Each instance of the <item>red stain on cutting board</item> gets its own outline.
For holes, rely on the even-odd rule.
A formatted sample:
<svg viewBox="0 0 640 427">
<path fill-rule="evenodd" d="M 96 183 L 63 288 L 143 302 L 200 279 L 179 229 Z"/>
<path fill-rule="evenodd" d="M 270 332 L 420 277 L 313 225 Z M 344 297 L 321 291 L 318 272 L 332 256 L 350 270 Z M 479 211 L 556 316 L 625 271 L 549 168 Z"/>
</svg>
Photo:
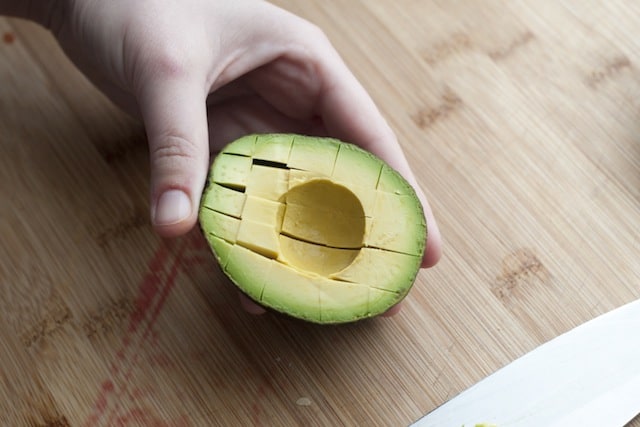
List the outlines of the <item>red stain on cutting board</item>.
<svg viewBox="0 0 640 427">
<path fill-rule="evenodd" d="M 7 44 L 12 44 L 15 40 L 15 36 L 13 33 L 9 32 L 5 32 L 2 38 L 4 43 Z"/>
<path fill-rule="evenodd" d="M 168 422 L 155 415 L 147 405 L 152 390 L 147 390 L 135 381 L 135 375 L 156 359 L 164 356 L 149 355 L 158 345 L 158 335 L 155 328 L 158 319 L 181 273 L 189 268 L 206 263 L 207 259 L 201 256 L 202 252 L 207 246 L 202 236 L 193 232 L 187 237 L 181 239 L 175 251 L 171 251 L 164 243 L 149 261 L 147 271 L 139 285 L 133 311 L 129 317 L 127 330 L 111 364 L 109 379 L 104 380 L 98 392 L 93 411 L 84 424 L 85 427 L 102 426 L 118 426 L 123 427 L 131 425 L 161 427 L 184 427 L 192 425 L 186 414 Z M 153 366 L 155 372 L 167 365 Z"/>
</svg>

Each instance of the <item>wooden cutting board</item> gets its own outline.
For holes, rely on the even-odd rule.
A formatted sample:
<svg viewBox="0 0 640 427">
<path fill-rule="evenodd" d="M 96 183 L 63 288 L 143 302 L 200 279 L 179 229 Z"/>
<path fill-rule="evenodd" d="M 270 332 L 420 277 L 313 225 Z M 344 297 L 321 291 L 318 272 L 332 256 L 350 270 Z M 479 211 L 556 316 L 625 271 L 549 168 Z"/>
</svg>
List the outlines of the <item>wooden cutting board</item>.
<svg viewBox="0 0 640 427">
<path fill-rule="evenodd" d="M 239 309 L 235 290 L 221 273 L 198 231 L 172 242 L 159 239 L 148 226 L 147 151 L 141 125 L 118 111 L 71 66 L 47 32 L 19 20 L 0 19 L 0 420 L 2 426 L 102 426 L 319 425 L 401 426 L 409 423 L 517 357 L 574 326 L 640 297 L 640 4 L 636 0 L 545 1 L 329 0 L 280 0 L 276 3 L 320 25 L 376 100 L 398 135 L 439 220 L 444 240 L 444 258 L 435 268 L 421 272 L 400 316 L 337 327 L 314 326 L 271 314 L 255 318 Z"/>
</svg>

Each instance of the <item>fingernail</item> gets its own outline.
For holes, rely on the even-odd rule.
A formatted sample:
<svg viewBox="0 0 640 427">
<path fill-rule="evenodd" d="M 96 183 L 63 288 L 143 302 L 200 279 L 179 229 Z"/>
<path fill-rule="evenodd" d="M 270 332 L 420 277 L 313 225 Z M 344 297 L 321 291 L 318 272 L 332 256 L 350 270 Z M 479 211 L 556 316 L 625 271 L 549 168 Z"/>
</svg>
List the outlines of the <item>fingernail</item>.
<svg viewBox="0 0 640 427">
<path fill-rule="evenodd" d="M 168 190 L 161 195 L 158 199 L 154 215 L 154 225 L 169 225 L 181 222 L 182 221 L 191 215 L 191 200 L 182 190 Z"/>
</svg>

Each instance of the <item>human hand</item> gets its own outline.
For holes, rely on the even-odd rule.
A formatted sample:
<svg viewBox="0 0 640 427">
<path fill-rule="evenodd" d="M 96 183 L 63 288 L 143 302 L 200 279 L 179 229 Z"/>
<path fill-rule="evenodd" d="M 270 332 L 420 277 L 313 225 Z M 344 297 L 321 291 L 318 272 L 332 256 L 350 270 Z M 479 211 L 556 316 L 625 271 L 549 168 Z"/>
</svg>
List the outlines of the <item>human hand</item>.
<svg viewBox="0 0 640 427">
<path fill-rule="evenodd" d="M 323 33 L 312 24 L 266 2 L 254 0 L 108 0 L 68 0 L 49 3 L 58 7 L 48 11 L 40 18 L 52 31 L 71 60 L 115 103 L 144 121 L 150 149 L 151 179 L 151 218 L 155 230 L 162 236 L 179 236 L 195 226 L 200 195 L 206 179 L 210 155 L 235 138 L 251 133 L 289 132 L 331 136 L 357 144 L 379 156 L 397 170 L 415 187 L 424 207 L 429 234 L 422 266 L 429 267 L 437 263 L 441 252 L 441 239 L 430 208 L 393 133 L 367 93 L 346 66 Z M 250 313 L 263 311 L 245 299 L 243 305 Z"/>
</svg>

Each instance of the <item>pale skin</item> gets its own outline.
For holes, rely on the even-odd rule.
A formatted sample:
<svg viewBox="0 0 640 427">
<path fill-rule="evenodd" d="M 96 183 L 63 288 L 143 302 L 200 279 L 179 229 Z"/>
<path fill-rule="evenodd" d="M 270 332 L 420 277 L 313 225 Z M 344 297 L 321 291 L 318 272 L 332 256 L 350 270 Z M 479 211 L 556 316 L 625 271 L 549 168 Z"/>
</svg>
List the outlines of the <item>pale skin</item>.
<svg viewBox="0 0 640 427">
<path fill-rule="evenodd" d="M 441 237 L 425 195 L 419 186 L 395 135 L 366 91 L 350 71 L 322 31 L 307 21 L 262 0 L 0 0 L 0 14 L 31 19 L 50 29 L 68 56 L 84 74 L 116 104 L 144 122 L 150 151 L 151 222 L 157 233 L 166 237 L 182 236 L 197 224 L 197 211 L 211 156 L 232 140 L 248 133 L 291 132 L 330 136 L 355 143 L 377 155 L 401 173 L 415 188 L 423 204 L 429 232 L 422 267 L 427 268 L 436 264 L 441 256 Z M 241 297 L 241 306 L 250 313 L 259 314 L 265 310 L 245 297 Z M 399 304 L 385 314 L 392 315 L 400 310 Z"/>
</svg>

